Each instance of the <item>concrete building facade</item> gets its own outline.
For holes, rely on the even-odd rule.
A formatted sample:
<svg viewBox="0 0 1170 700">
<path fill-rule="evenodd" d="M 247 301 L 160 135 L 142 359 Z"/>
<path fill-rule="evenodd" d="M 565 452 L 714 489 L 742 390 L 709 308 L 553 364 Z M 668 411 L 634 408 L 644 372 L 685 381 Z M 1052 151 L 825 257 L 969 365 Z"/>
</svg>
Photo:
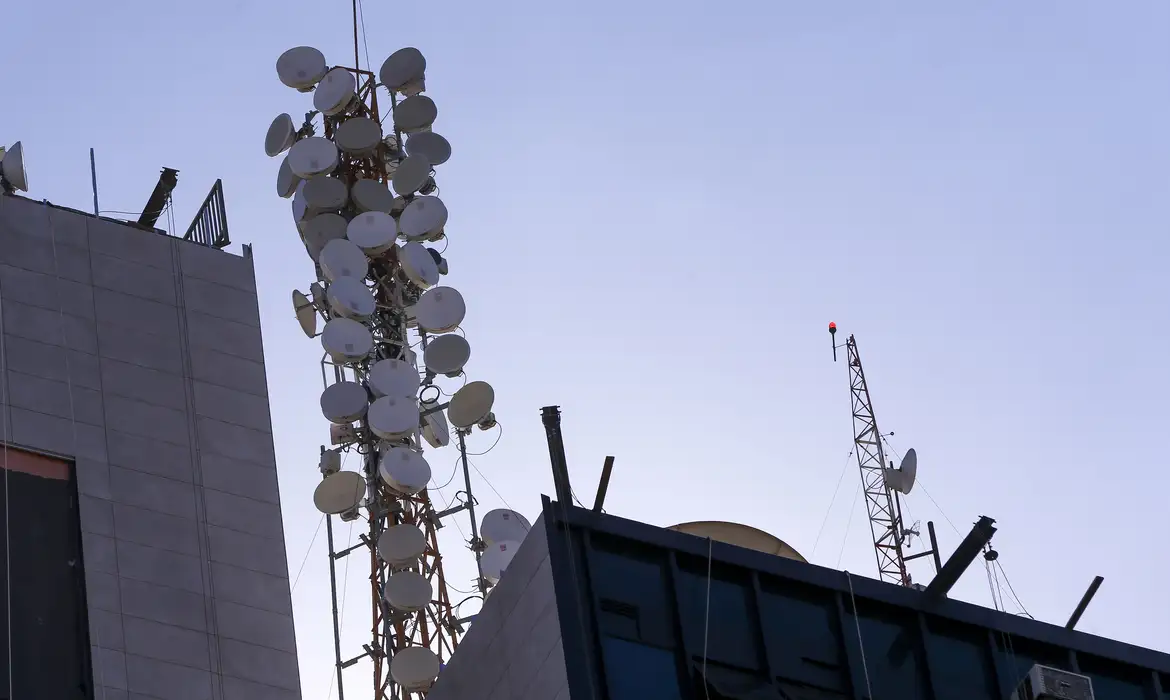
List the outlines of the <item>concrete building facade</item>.
<svg viewBox="0 0 1170 700">
<path fill-rule="evenodd" d="M 79 523 L 93 698 L 101 700 L 297 700 L 301 694 L 253 262 L 247 247 L 242 257 L 132 225 L 14 196 L 0 196 L 0 367 L 3 440 L 10 448 L 53 456 L 71 464 Z M 14 560 L 9 576 L 19 575 L 20 562 Z"/>
</svg>

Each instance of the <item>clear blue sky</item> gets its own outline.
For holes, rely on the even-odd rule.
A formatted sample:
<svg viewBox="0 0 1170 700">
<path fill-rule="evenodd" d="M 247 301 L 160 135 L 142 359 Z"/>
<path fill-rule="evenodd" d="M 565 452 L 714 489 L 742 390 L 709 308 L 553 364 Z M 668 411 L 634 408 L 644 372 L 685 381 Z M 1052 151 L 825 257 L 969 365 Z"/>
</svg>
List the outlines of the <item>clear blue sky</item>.
<svg viewBox="0 0 1170 700">
<path fill-rule="evenodd" d="M 450 211 L 450 281 L 468 297 L 472 376 L 495 384 L 504 439 L 475 463 L 510 505 L 533 516 L 551 482 L 538 408 L 561 403 L 573 477 L 582 499 L 590 499 L 604 455 L 618 456 L 607 508 L 615 514 L 664 525 L 691 519 L 734 519 L 774 532 L 818 563 L 874 576 L 875 566 L 851 465 L 819 543 L 816 539 L 852 440 L 845 367 L 830 361 L 826 322 L 858 335 L 880 422 L 898 449 L 918 448 L 923 488 L 908 498 L 911 519 L 936 519 L 946 549 L 960 540 L 925 491 L 963 533 L 980 513 L 999 520 L 996 546 L 1017 593 L 1035 617 L 1062 624 L 1095 573 L 1107 581 L 1080 626 L 1088 631 L 1170 651 L 1168 472 L 1170 274 L 1170 5 L 1160 1 L 853 4 L 773 2 L 366 2 L 368 53 L 376 66 L 397 47 L 414 44 L 429 57 L 428 86 L 455 154 L 438 178 Z M 290 566 L 294 577 L 319 519 L 311 503 L 317 448 L 328 433 L 319 412 L 319 345 L 302 337 L 290 313 L 289 289 L 306 287 L 313 274 L 261 146 L 268 123 L 279 111 L 301 116 L 311 101 L 277 82 L 274 61 L 286 47 L 314 44 L 334 63 L 353 63 L 348 2 L 225 0 L 159 5 L 138 0 L 113 3 L 17 3 L 4 11 L 6 72 L 0 137 L 25 141 L 33 197 L 89 209 L 88 147 L 97 147 L 103 209 L 141 210 L 162 166 L 180 169 L 176 213 L 183 228 L 215 179 L 223 177 L 233 239 L 255 246 Z M 320 539 L 294 592 L 305 697 L 325 697 L 332 658 L 325 560 Z M 368 628 L 368 605 L 356 560 L 349 576 L 346 646 L 355 653 Z M 449 577 L 465 588 L 473 569 L 452 526 L 445 535 Z M 989 605 L 987 578 L 977 567 L 961 582 L 959 596 Z M 444 481 L 456 454 L 451 449 L 431 461 Z M 477 479 L 480 504 L 494 508 L 502 499 Z M 351 697 L 368 686 L 351 670 Z"/>
</svg>

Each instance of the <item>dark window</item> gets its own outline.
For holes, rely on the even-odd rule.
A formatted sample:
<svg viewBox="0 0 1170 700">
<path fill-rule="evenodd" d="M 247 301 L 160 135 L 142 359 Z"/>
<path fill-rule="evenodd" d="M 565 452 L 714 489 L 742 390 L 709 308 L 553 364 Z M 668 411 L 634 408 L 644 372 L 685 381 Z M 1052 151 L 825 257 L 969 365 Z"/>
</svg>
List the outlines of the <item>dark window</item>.
<svg viewBox="0 0 1170 700">
<path fill-rule="evenodd" d="M 843 655 L 835 599 L 829 595 L 803 595 L 797 590 L 778 591 L 765 587 L 760 602 L 761 618 L 772 670 L 780 678 L 801 684 L 845 693 L 849 688 L 848 671 Z"/>
<path fill-rule="evenodd" d="M 900 700 L 925 700 L 931 696 L 927 691 L 921 661 L 920 640 L 916 624 L 900 624 L 890 617 L 867 612 L 863 607 L 860 619 L 860 635 L 863 654 L 858 654 L 857 660 L 864 663 L 861 676 L 869 675 L 870 697 L 875 699 L 896 698 Z M 850 643 L 858 647 L 857 626 L 852 619 L 846 623 L 854 632 Z"/>
<path fill-rule="evenodd" d="M 603 646 L 606 682 L 609 692 L 609 700 L 682 700 L 679 682 L 679 668 L 674 652 L 613 637 L 603 637 Z"/>
<path fill-rule="evenodd" d="M 1071 671 L 1068 650 L 1044 645 L 1000 632 L 992 632 L 996 645 L 996 653 L 998 661 L 1006 676 L 1001 690 L 1006 694 L 1015 690 L 1034 665 L 1042 665 Z"/>
<path fill-rule="evenodd" d="M 708 659 L 728 666 L 754 670 L 762 668 L 757 641 L 757 623 L 749 601 L 750 591 L 746 584 L 722 579 L 717 574 L 708 579 L 705 567 L 701 573 L 684 570 L 680 572 L 678 586 L 680 617 L 691 654 L 701 655 L 706 647 Z"/>
<path fill-rule="evenodd" d="M 1077 655 L 1081 674 L 1091 677 L 1095 700 L 1146 700 L 1145 685 L 1152 685 L 1152 676 L 1150 672 L 1083 655 Z"/>
<path fill-rule="evenodd" d="M 634 551 L 620 554 L 595 547 L 590 552 L 590 574 L 600 610 L 600 622 L 602 633 L 665 647 L 676 646 L 667 594 L 665 562 L 662 556 L 647 552 Z"/>
<path fill-rule="evenodd" d="M 932 621 L 927 625 L 930 632 L 928 639 L 930 667 L 937 688 L 946 690 L 948 700 L 984 700 L 995 695 L 994 673 L 991 664 L 989 644 L 985 630 L 948 625 L 938 621 Z"/>
</svg>

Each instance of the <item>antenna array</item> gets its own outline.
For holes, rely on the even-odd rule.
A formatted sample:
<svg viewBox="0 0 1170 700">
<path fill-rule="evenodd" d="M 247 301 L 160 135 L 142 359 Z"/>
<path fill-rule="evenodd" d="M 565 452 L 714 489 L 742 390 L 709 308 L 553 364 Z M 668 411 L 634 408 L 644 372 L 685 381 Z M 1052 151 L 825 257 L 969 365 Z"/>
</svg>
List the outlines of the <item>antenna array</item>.
<svg viewBox="0 0 1170 700">
<path fill-rule="evenodd" d="M 292 217 L 317 275 L 306 292 L 292 291 L 295 318 L 308 337 L 319 337 L 323 347 L 321 411 L 330 424 L 330 447 L 321 447 L 320 470 L 323 478 L 313 494 L 316 507 L 326 515 L 334 596 L 334 624 L 339 700 L 344 700 L 342 670 L 367 657 L 373 662 L 375 698 L 424 696 L 457 646 L 465 624 L 449 594 L 436 532 L 443 519 L 468 510 L 480 598 L 500 576 L 529 526 L 518 513 L 491 511 L 477 532 L 465 441 L 470 432 L 495 428 L 493 387 L 485 381 L 468 381 L 464 370 L 472 351 L 459 329 L 467 311 L 463 296 L 454 288 L 438 284 L 448 272 L 448 260 L 428 244 L 445 238 L 448 211 L 437 193 L 435 168 L 451 158 L 450 142 L 431 129 L 439 110 L 425 93 L 426 60 L 416 48 L 399 49 L 384 62 L 377 76 L 359 67 L 329 66 L 320 50 L 302 46 L 285 51 L 275 64 L 282 84 L 313 96 L 313 106 L 299 126 L 288 113 L 274 118 L 264 141 L 269 157 L 284 155 L 277 176 L 277 195 L 292 199 Z M 364 550 L 370 556 L 371 640 L 355 658 L 342 658 L 337 614 L 335 560 Z M 453 506 L 437 512 L 427 489 L 432 473 L 422 448 L 449 445 L 453 431 L 463 467 L 464 487 Z M 332 516 L 347 522 L 365 518 L 369 526 L 355 547 L 335 553 L 332 542 Z M 393 125 L 385 125 L 377 107 L 379 87 L 389 91 Z M 355 454 L 362 460 L 358 471 L 344 471 L 344 457 Z M 464 384 L 451 395 L 439 385 L 460 378 Z M 414 348 L 421 348 L 422 370 Z"/>
</svg>

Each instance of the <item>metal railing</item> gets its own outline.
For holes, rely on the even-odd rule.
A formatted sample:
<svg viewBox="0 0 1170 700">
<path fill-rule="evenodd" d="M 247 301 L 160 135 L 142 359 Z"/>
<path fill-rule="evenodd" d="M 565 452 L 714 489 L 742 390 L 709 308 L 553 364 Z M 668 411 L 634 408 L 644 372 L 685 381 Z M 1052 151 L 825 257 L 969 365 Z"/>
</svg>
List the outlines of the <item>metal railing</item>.
<svg viewBox="0 0 1170 700">
<path fill-rule="evenodd" d="M 222 187 L 222 180 L 217 179 L 208 195 L 182 239 L 218 249 L 224 248 L 230 244 L 227 220 Z"/>
</svg>

